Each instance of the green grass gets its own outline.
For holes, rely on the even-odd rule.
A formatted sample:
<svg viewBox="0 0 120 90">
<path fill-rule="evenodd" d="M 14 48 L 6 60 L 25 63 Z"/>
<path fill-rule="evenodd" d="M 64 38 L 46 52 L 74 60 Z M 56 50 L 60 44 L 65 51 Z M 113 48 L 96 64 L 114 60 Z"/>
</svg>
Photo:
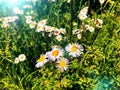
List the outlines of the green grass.
<svg viewBox="0 0 120 90">
<path fill-rule="evenodd" d="M 69 89 L 74 90 L 120 90 L 120 14 L 119 16 L 120 10 L 120 1 L 108 2 L 102 6 L 99 5 L 99 2 L 95 1 L 91 2 L 87 1 L 85 2 L 78 0 L 74 0 L 70 3 L 67 3 L 66 0 L 60 1 L 58 0 L 54 2 L 50 2 L 46 0 L 38 0 L 38 3 L 35 4 L 31 3 L 27 3 L 32 5 L 32 9 L 23 9 L 21 6 L 20 8 L 25 11 L 23 15 L 17 15 L 20 19 L 10 24 L 11 26 L 8 28 L 4 28 L 1 26 L 3 21 L 3 17 L 12 16 L 11 12 L 12 8 L 7 8 L 4 3 L 0 3 L 0 8 L 5 8 L 0 10 L 0 68 L 0 90 L 65 90 Z M 83 45 L 84 49 L 83 54 L 79 57 L 71 57 L 65 52 L 64 56 L 69 59 L 69 66 L 67 70 L 61 73 L 56 67 L 56 62 L 49 62 L 42 67 L 38 68 L 35 67 L 36 62 L 40 55 L 41 54 L 45 54 L 46 52 L 51 50 L 51 46 L 55 45 L 59 45 L 64 49 L 68 43 L 78 43 Z M 59 42 L 56 40 L 54 35 L 51 37 L 47 36 L 49 35 L 48 31 L 47 33 L 35 32 L 36 28 L 30 29 L 29 24 L 26 23 L 25 18 L 28 12 L 33 11 L 35 12 L 32 14 L 28 14 L 33 17 L 33 21 L 39 22 L 40 20 L 47 19 L 47 25 L 54 27 L 61 28 L 66 28 L 66 34 L 61 36 L 64 38 Z M 73 30 L 83 28 L 83 24 L 88 24 L 95 27 L 95 32 L 90 32 L 85 30 L 81 33 L 82 37 L 80 40 L 74 35 L 72 33 Z M 85 21 L 81 21 L 78 17 L 79 12 L 85 6 L 89 7 L 88 17 Z M 96 19 L 98 18 L 103 20 L 103 24 L 102 28 L 97 28 L 91 21 L 91 19 Z M 26 60 L 17 64 L 14 63 L 14 59 L 22 53 L 26 55 Z M 92 6 L 91 7 L 92 3 L 96 3 L 100 6 Z M 77 25 L 73 25 L 74 22 Z"/>
</svg>

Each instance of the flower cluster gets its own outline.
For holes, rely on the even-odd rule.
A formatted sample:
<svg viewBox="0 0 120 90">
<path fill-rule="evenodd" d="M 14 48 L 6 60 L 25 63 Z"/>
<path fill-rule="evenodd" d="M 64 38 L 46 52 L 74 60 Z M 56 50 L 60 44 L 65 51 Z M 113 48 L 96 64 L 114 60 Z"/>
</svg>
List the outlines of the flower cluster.
<svg viewBox="0 0 120 90">
<path fill-rule="evenodd" d="M 20 54 L 19 56 L 15 58 L 14 63 L 17 64 L 21 61 L 21 62 L 25 60 L 26 58 L 25 54 Z"/>
<path fill-rule="evenodd" d="M 58 28 L 46 25 L 47 21 L 48 20 L 44 19 L 40 21 L 37 23 L 35 22 L 37 21 L 32 21 L 32 16 L 28 16 L 24 17 L 26 18 L 26 23 L 29 24 L 29 25 L 31 29 L 36 28 L 36 32 L 46 32 L 50 34 L 47 36 L 52 37 L 50 36 L 55 35 L 55 39 L 58 41 L 61 41 L 62 39 L 62 35 L 60 34 L 65 34 L 66 32 L 67 31 L 63 28 L 58 29 Z"/>
<path fill-rule="evenodd" d="M 1 26 L 4 28 L 6 28 L 10 26 L 9 22 L 10 23 L 13 22 L 18 19 L 18 16 L 7 16 L 9 17 L 5 17 L 4 16 L 3 21 Z"/>
<path fill-rule="evenodd" d="M 61 47 L 56 45 L 52 46 L 52 50 L 47 52 L 45 53 L 47 54 L 41 54 L 38 60 L 37 59 L 37 64 L 35 65 L 37 68 L 41 67 L 48 62 L 53 62 L 57 60 L 57 65 L 56 66 L 59 70 L 63 72 L 65 69 L 66 71 L 69 65 L 67 64 L 69 64 L 69 60 L 66 58 L 64 56 L 65 53 L 68 53 L 68 56 L 77 57 L 78 57 L 82 54 L 83 50 L 83 47 L 80 43 L 80 45 L 76 43 L 74 43 L 66 45 L 65 50 L 61 48 Z"/>
<path fill-rule="evenodd" d="M 36 62 L 36 63 L 35 67 L 38 68 L 44 66 L 46 63 L 51 62 L 56 62 L 57 65 L 56 66 L 59 70 L 63 72 L 63 71 L 67 70 L 70 61 L 68 60 L 70 59 L 69 56 L 74 58 L 77 57 L 81 56 L 81 55 L 83 52 L 83 46 L 81 44 L 75 43 L 69 43 L 69 44 L 64 47 L 66 48 L 63 48 L 59 46 L 56 45 L 52 46 L 52 50 L 45 53 L 46 54 L 41 54 Z M 66 30 L 63 28 L 59 28 L 47 25 L 47 19 L 43 19 L 39 21 L 37 21 L 33 20 L 32 14 L 35 12 L 31 10 L 27 10 L 31 12 L 26 12 L 27 15 L 25 17 L 26 24 L 28 24 L 30 28 L 31 29 L 36 31 L 34 32 L 43 33 L 47 33 L 48 37 L 50 37 L 54 36 L 57 41 L 61 41 L 63 37 L 62 36 L 66 34 Z M 92 32 L 96 29 L 92 26 L 98 27 L 96 28 L 101 28 L 103 23 L 101 19 L 93 19 L 90 21 L 94 24 L 90 25 L 83 21 L 87 21 L 88 20 L 84 20 L 88 18 L 87 14 L 88 12 L 88 8 L 87 6 L 83 8 L 79 11 L 78 17 L 81 21 L 81 27 L 79 29 L 73 30 L 73 34 L 77 36 L 78 39 L 81 39 L 82 35 L 82 32 L 87 30 L 91 32 Z M 18 20 L 18 16 L 12 16 L 14 17 L 8 16 L 10 17 L 6 17 L 3 19 L 3 23 L 2 26 L 4 27 L 8 27 L 10 22 L 14 22 L 17 18 Z M 20 61 L 24 61 L 26 58 L 27 57 L 23 54 L 20 54 L 17 58 L 16 56 L 14 63 L 16 64 L 20 62 Z M 23 10 L 21 10 L 17 7 L 13 9 L 13 12 L 17 15 L 21 15 L 25 14 Z M 31 9 L 33 8 L 32 5 L 29 5 L 30 3 L 27 4 L 22 7 L 25 9 Z M 26 2 L 37 2 L 37 0 L 26 0 Z M 68 3 L 72 2 L 70 1 L 72 0 L 67 0 Z M 48 0 L 51 1 L 56 1 L 54 0 Z"/>
<path fill-rule="evenodd" d="M 88 7 L 83 7 L 85 8 L 81 9 L 80 14 L 79 12 L 78 16 L 80 20 L 85 20 L 87 17 Z"/>
<path fill-rule="evenodd" d="M 82 37 L 82 32 L 88 30 L 90 32 L 94 32 L 95 28 L 92 26 L 95 26 L 97 28 L 102 28 L 103 21 L 100 19 L 93 19 L 91 20 L 87 20 L 87 22 L 91 24 L 92 22 L 92 25 L 86 24 L 86 22 L 82 23 L 82 24 L 80 28 L 81 29 L 77 29 L 73 30 L 72 34 L 73 32 L 73 35 L 76 35 L 78 39 L 81 39 Z M 78 13 L 78 18 L 83 21 L 84 20 L 87 18 L 88 7 L 83 7 L 85 8 L 81 9 L 79 15 Z M 75 23 L 75 22 L 74 21 L 74 23 Z"/>
</svg>

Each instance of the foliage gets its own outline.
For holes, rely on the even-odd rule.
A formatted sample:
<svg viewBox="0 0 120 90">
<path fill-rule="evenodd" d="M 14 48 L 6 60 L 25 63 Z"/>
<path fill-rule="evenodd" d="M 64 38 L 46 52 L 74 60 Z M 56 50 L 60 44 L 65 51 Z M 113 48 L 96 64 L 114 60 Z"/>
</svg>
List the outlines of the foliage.
<svg viewBox="0 0 120 90">
<path fill-rule="evenodd" d="M 62 90 L 66 89 L 83 90 L 116 90 L 120 89 L 120 14 L 119 16 L 120 10 L 120 1 L 118 0 L 114 1 L 110 0 L 105 0 L 107 1 L 100 5 L 99 0 L 85 0 L 87 1 L 81 0 L 72 0 L 69 3 L 68 0 L 37 0 L 35 3 L 35 0 L 26 1 L 21 4 L 19 4 L 19 8 L 21 11 L 18 15 L 13 10 L 15 7 L 8 6 L 5 1 L 0 1 L 0 8 L 2 8 L 0 11 L 0 89 L 3 90 L 44 90 Z M 52 62 L 52 61 L 46 63 L 42 67 L 38 68 L 35 67 L 37 59 L 40 60 L 39 56 L 42 54 L 46 54 L 46 52 L 51 51 L 53 45 L 59 45 L 65 52 L 63 56 L 69 60 L 69 64 L 68 69 L 63 72 L 57 69 L 56 65 L 57 61 Z M 57 40 L 53 31 L 50 37 L 51 32 L 43 31 L 36 31 L 37 25 L 42 20 L 47 20 L 46 25 L 54 28 L 61 29 L 61 28 L 66 30 L 66 33 L 60 35 L 63 37 L 61 41 Z M 66 45 L 71 43 L 77 43 L 83 45 L 84 51 L 79 53 L 81 53 L 79 57 L 75 57 L 69 54 L 69 52 L 65 51 Z M 80 20 L 79 13 L 84 7 L 88 7 L 87 19 L 84 20 Z M 12 17 L 17 16 L 16 21 L 8 23 L 8 27 L 3 27 L 4 18 L 9 16 Z M 37 23 L 35 27 L 33 28 L 30 27 L 30 24 L 26 23 L 26 16 L 32 16 L 32 21 L 35 21 Z M 15 62 L 15 58 L 20 56 L 18 55 L 23 54 L 27 57 L 25 61 L 21 61 L 16 64 Z M 98 19 L 103 20 L 103 24 L 97 27 L 97 23 L 93 23 L 93 21 Z M 94 27 L 94 31 L 86 30 L 86 24 Z M 24 5 L 30 5 L 30 8 L 24 8 Z M 80 36 L 81 34 L 81 39 L 77 35 L 78 31 Z M 95 3 L 99 6 L 94 6 L 93 3 Z M 75 35 L 73 32 L 76 30 Z M 22 13 L 23 9 L 23 15 Z"/>
</svg>

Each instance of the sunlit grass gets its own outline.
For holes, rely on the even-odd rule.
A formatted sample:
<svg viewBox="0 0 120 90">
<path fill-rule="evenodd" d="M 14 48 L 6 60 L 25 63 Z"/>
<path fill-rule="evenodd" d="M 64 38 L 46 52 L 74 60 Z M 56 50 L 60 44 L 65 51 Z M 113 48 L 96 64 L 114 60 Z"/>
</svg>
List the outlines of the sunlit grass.
<svg viewBox="0 0 120 90">
<path fill-rule="evenodd" d="M 56 1 L 51 0 L 47 1 L 48 0 L 27 0 L 23 3 L 14 3 L 17 8 L 15 7 L 8 8 L 5 4 L 5 1 L 2 0 L 0 3 L 0 63 L 0 89 L 13 90 L 46 90 L 59 90 L 63 89 L 86 90 L 116 90 L 120 89 L 120 36 L 120 2 L 108 0 L 100 4 L 100 3 L 95 1 L 91 2 L 82 0 L 71 0 L 71 2 L 64 0 L 63 1 L 55 0 Z M 97 4 L 99 6 L 93 6 L 93 4 Z M 12 2 L 10 6 L 14 6 Z"/>
</svg>

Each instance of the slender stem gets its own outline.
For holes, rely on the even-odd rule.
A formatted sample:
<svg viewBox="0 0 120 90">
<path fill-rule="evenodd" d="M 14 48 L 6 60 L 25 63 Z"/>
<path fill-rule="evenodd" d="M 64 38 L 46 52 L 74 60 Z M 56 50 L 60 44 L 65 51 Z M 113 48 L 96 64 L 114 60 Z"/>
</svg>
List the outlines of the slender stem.
<svg viewBox="0 0 120 90">
<path fill-rule="evenodd" d="M 14 45 L 14 33 L 13 29 L 14 31 L 14 26 L 12 22 L 12 31 L 11 29 L 12 33 L 11 31 L 12 35 L 12 40 L 11 38 L 12 44 L 12 48 Z M 14 77 L 14 70 L 15 72 L 14 64 L 13 62 L 12 67 L 12 73 Z M 11 52 L 12 56 L 11 54 L 11 60 L 15 60 L 13 59 L 14 53 L 13 48 L 12 50 L 12 54 Z"/>
</svg>

